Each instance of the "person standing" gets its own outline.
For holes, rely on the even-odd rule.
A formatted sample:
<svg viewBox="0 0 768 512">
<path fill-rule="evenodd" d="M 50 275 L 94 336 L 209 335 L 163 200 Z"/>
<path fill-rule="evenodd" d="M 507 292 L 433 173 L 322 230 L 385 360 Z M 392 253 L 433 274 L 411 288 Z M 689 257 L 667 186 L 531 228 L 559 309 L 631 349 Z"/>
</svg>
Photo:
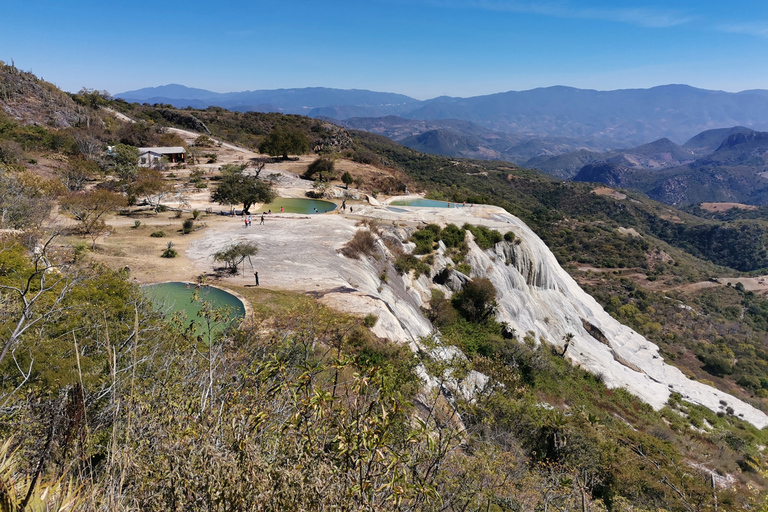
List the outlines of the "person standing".
<svg viewBox="0 0 768 512">
<path fill-rule="evenodd" d="M 264 225 L 264 213 L 262 212 L 261 216 L 260 225 Z"/>
<path fill-rule="evenodd" d="M 259 282 L 258 271 L 254 271 L 255 285 L 258 286 L 259 286 Z"/>
</svg>

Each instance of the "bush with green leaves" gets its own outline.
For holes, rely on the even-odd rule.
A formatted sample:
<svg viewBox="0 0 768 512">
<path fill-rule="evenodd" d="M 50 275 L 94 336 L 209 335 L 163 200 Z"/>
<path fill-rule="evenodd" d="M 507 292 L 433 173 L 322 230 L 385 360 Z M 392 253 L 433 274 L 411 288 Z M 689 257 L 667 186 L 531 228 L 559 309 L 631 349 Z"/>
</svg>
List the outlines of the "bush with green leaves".
<svg viewBox="0 0 768 512">
<path fill-rule="evenodd" d="M 462 227 L 473 234 L 475 242 L 481 249 L 486 250 L 494 247 L 498 243 L 502 241 L 503 237 L 500 232 L 480 225 L 473 225 L 467 223 Z"/>
<path fill-rule="evenodd" d="M 194 229 L 194 220 L 192 219 L 185 219 L 182 223 L 182 232 L 183 234 L 187 234 L 191 233 Z"/>
<path fill-rule="evenodd" d="M 161 256 L 161 257 L 166 258 L 175 258 L 178 254 L 178 253 L 173 247 L 173 242 L 169 241 L 166 248 L 163 252 Z"/>
<path fill-rule="evenodd" d="M 335 166 L 334 160 L 322 157 L 313 161 L 308 167 L 306 172 L 301 176 L 305 179 L 316 179 L 319 181 L 328 181 L 334 179 L 336 175 L 334 170 Z"/>
<path fill-rule="evenodd" d="M 160 238 L 165 236 L 165 232 L 163 231 L 155 231 L 150 234 L 150 237 L 153 237 Z"/>
<path fill-rule="evenodd" d="M 377 316 L 373 314 L 367 314 L 363 319 L 363 323 L 366 327 L 371 328 L 375 326 L 378 320 Z"/>
<path fill-rule="evenodd" d="M 429 254 L 434 250 L 436 242 L 442 229 L 437 224 L 428 224 L 428 225 L 416 231 L 411 237 L 410 241 L 416 244 L 416 248 L 413 250 L 414 254 Z"/>
<path fill-rule="evenodd" d="M 417 279 L 423 274 L 430 275 L 431 269 L 428 264 L 412 254 L 403 253 L 397 256 L 393 264 L 397 272 L 401 274 L 406 274 L 413 270 L 415 271 L 414 277 Z"/>
<path fill-rule="evenodd" d="M 497 307 L 496 296 L 496 290 L 492 283 L 486 278 L 477 278 L 471 280 L 458 292 L 454 295 L 452 301 L 454 306 L 467 320 L 477 323 L 481 323 L 491 318 Z"/>
</svg>

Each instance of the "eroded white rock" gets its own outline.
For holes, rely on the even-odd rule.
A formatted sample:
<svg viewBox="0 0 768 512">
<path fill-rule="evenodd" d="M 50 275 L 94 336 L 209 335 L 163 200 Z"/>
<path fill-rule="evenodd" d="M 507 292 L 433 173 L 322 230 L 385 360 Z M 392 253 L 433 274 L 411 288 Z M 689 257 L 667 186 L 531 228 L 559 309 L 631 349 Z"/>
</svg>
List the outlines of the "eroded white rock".
<svg viewBox="0 0 768 512">
<path fill-rule="evenodd" d="M 462 224 L 466 222 L 516 234 L 516 242 L 502 242 L 486 252 L 469 241 L 470 249 L 465 259 L 472 267 L 472 277 L 486 277 L 497 289 L 498 320 L 506 323 L 522 336 L 530 331 L 536 339 L 562 348 L 566 334 L 573 335 L 565 356 L 574 363 L 601 377 L 609 388 L 623 388 L 658 409 L 665 405 L 671 392 L 678 392 L 686 400 L 716 411 L 722 410 L 721 400 L 734 409 L 734 414 L 760 428 L 768 426 L 768 416 L 750 405 L 710 386 L 689 379 L 678 369 L 664 362 L 656 345 L 614 319 L 563 270 L 545 244 L 521 221 L 501 208 L 486 206 L 458 208 L 427 208 L 365 206 L 355 209 L 355 215 L 378 219 L 389 245 L 399 244 L 400 250 L 411 251 L 414 244 L 402 243 L 410 231 L 402 226 L 415 223 Z M 388 257 L 353 259 L 342 257 L 338 252 L 359 227 L 355 221 L 343 215 L 318 215 L 306 221 L 287 216 L 260 229 L 241 230 L 236 227 L 213 234 L 192 244 L 186 254 L 202 266 L 210 265 L 208 257 L 234 237 L 256 241 L 260 251 L 253 261 L 260 271 L 262 286 L 310 292 L 335 308 L 363 315 L 373 313 L 379 318 L 373 330 L 376 335 L 409 344 L 414 351 L 420 348 L 419 340 L 435 332 L 422 310 L 436 287 L 450 297 L 467 279 L 456 273 L 440 286 L 426 277 L 400 276 L 391 266 L 392 251 L 380 240 L 380 253 Z M 453 263 L 439 251 L 433 258 L 433 268 L 439 270 Z M 472 376 L 477 385 L 484 385 L 482 376 Z"/>
</svg>

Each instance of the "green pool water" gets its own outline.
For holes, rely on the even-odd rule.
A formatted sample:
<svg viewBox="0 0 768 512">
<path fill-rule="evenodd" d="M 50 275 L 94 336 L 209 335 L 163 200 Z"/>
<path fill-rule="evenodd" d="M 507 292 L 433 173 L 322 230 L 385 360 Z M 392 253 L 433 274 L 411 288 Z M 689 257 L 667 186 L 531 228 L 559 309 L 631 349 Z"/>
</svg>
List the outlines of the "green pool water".
<svg viewBox="0 0 768 512">
<path fill-rule="evenodd" d="M 337 207 L 335 203 L 323 200 L 296 198 L 276 198 L 273 202 L 265 205 L 260 209 L 256 211 L 257 214 L 271 210 L 272 214 L 281 213 L 281 206 L 283 209 L 283 213 L 314 214 L 315 208 L 319 211 L 316 213 L 325 213 L 329 211 L 333 211 Z"/>
<path fill-rule="evenodd" d="M 158 308 L 166 312 L 169 317 L 180 311 L 186 315 L 185 325 L 194 322 L 196 335 L 203 335 L 203 320 L 198 315 L 202 308 L 201 301 L 209 302 L 215 309 L 227 309 L 228 318 L 216 324 L 215 331 L 219 332 L 226 328 L 231 322 L 244 318 L 245 310 L 243 303 L 235 296 L 221 289 L 209 286 L 195 287 L 195 285 L 179 282 L 170 282 L 144 286 L 143 291 Z M 196 291 L 198 296 L 197 302 L 192 300 Z"/>
<path fill-rule="evenodd" d="M 393 201 L 388 204 L 395 206 L 403 206 L 443 208 L 453 207 L 457 207 L 457 203 L 450 203 L 446 202 L 420 198 L 421 199 L 413 199 L 397 201 Z"/>
</svg>

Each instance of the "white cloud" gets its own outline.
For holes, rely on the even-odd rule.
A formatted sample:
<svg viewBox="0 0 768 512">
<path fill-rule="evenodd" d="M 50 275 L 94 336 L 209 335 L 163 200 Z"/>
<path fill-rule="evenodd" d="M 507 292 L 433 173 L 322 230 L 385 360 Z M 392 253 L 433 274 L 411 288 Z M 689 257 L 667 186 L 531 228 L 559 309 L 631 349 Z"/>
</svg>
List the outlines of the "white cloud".
<svg viewBox="0 0 768 512">
<path fill-rule="evenodd" d="M 745 34 L 763 38 L 768 37 L 768 23 L 758 22 L 754 22 L 750 23 L 739 23 L 719 25 L 717 29 L 723 32 Z"/>
<path fill-rule="evenodd" d="M 539 2 L 533 3 L 509 0 L 432 0 L 431 4 L 446 7 L 483 9 L 481 10 L 527 13 L 563 18 L 604 20 L 629 24 L 643 27 L 658 28 L 672 27 L 688 23 L 695 18 L 680 11 L 643 8 L 619 8 L 611 9 L 574 7 L 565 2 Z"/>
</svg>

